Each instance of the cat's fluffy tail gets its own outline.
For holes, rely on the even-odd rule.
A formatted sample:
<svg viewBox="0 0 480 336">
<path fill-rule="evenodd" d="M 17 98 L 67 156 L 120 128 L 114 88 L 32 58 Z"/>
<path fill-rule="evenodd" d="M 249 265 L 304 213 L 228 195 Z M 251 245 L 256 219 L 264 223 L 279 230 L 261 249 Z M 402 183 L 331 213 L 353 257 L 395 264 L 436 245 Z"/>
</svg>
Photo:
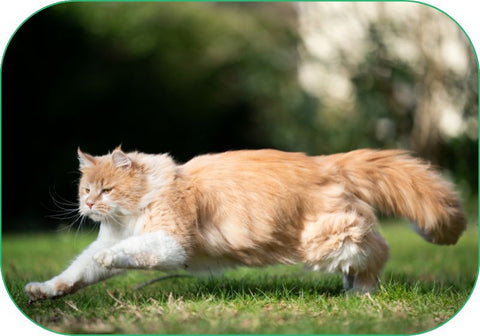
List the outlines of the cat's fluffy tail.
<svg viewBox="0 0 480 336">
<path fill-rule="evenodd" d="M 428 163 L 412 157 L 403 151 L 393 150 L 376 151 L 365 149 L 342 154 L 331 155 L 331 158 L 347 189 L 352 193 L 367 203 L 377 208 L 384 213 L 405 217 L 417 225 L 419 234 L 423 236 L 427 241 L 438 244 L 455 244 L 466 227 L 466 220 L 457 195 L 454 190 L 453 185 L 442 178 Z"/>
</svg>

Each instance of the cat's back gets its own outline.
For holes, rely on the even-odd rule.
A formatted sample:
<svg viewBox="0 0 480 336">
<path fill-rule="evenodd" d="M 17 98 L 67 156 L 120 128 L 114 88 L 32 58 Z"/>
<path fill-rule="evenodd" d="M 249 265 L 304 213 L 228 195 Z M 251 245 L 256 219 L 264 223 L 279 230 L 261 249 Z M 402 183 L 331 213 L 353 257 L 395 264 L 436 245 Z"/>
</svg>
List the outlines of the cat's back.
<svg viewBox="0 0 480 336">
<path fill-rule="evenodd" d="M 275 207 L 285 202 L 288 203 L 310 198 L 314 192 L 318 191 L 318 186 L 324 183 L 314 158 L 309 157 L 302 153 L 292 153 L 269 149 L 249 150 L 232 151 L 216 154 L 210 154 L 199 156 L 184 164 L 181 169 L 193 187 L 203 199 L 208 198 L 207 204 L 227 203 L 241 205 L 248 207 L 254 204 L 266 206 L 266 202 L 271 202 L 270 207 Z"/>
<path fill-rule="evenodd" d="M 304 180 L 316 175 L 317 167 L 313 159 L 302 153 L 285 152 L 271 149 L 262 149 L 258 150 L 245 150 L 229 151 L 221 153 L 200 155 L 185 163 L 182 168 L 189 176 L 196 180 L 204 179 L 209 180 L 213 178 L 217 180 L 227 179 L 231 181 L 246 179 L 252 181 L 259 179 L 274 179 L 278 180 L 289 179 L 293 184 L 297 178 Z"/>
</svg>

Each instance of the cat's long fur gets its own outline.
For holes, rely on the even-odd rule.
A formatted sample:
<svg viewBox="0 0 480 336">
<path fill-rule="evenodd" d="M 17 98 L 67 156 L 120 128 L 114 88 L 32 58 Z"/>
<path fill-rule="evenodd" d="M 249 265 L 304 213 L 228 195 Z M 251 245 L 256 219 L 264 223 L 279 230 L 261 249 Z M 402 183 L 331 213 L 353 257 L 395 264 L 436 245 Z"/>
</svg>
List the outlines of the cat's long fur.
<svg viewBox="0 0 480 336">
<path fill-rule="evenodd" d="M 63 295 L 116 274 L 122 269 L 196 270 L 236 265 L 260 266 L 278 263 L 302 263 L 315 269 L 343 273 L 346 289 L 362 292 L 375 290 L 381 269 L 388 258 L 388 245 L 376 231 L 375 207 L 385 213 L 405 217 L 416 224 L 419 232 L 426 240 L 438 244 L 454 244 L 465 229 L 465 218 L 452 185 L 444 180 L 430 165 L 401 151 L 393 150 L 376 151 L 367 149 L 332 155 L 311 157 L 300 153 L 290 153 L 274 150 L 236 151 L 199 156 L 180 166 L 167 155 L 150 155 L 136 152 L 125 153 L 119 147 L 114 152 L 97 158 L 79 151 L 81 178 L 79 186 L 80 213 L 101 223 L 99 237 L 61 274 L 43 283 L 29 283 L 25 289 L 32 300 Z"/>
</svg>

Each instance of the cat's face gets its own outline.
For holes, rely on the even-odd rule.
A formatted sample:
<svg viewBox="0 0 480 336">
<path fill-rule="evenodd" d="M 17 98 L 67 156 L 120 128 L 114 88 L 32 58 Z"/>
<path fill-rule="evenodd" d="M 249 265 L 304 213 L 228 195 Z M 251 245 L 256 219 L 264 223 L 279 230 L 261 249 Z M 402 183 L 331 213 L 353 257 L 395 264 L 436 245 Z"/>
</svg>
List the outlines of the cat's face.
<svg viewBox="0 0 480 336">
<path fill-rule="evenodd" d="M 104 156 L 96 157 L 84 153 L 79 150 L 80 170 L 82 174 L 79 185 L 79 210 L 82 215 L 87 216 L 96 221 L 113 223 L 120 222 L 121 217 L 132 215 L 138 211 L 138 207 L 146 188 L 146 179 L 142 166 L 135 162 L 126 154 L 119 149 L 117 149 L 112 153 Z"/>
</svg>

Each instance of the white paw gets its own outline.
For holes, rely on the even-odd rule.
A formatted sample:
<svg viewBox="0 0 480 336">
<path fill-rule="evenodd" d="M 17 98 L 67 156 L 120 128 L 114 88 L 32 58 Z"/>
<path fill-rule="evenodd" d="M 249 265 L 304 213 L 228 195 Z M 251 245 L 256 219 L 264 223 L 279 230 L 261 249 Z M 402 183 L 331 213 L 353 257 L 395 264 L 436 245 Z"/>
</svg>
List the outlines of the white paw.
<svg viewBox="0 0 480 336">
<path fill-rule="evenodd" d="M 29 297 L 33 302 L 35 300 L 51 298 L 57 296 L 57 294 L 50 283 L 46 282 L 40 283 L 36 282 L 32 282 L 32 283 L 27 284 L 25 288 L 25 291 Z"/>
<path fill-rule="evenodd" d="M 75 284 L 67 279 L 55 278 L 48 281 L 42 283 L 34 282 L 30 283 L 25 286 L 25 291 L 29 297 L 31 301 L 42 299 L 54 298 L 66 295 L 74 292 L 79 288 L 79 283 Z"/>
<path fill-rule="evenodd" d="M 93 258 L 99 265 L 109 269 L 113 267 L 114 257 L 114 253 L 110 250 L 108 248 L 97 253 L 93 256 Z"/>
</svg>

